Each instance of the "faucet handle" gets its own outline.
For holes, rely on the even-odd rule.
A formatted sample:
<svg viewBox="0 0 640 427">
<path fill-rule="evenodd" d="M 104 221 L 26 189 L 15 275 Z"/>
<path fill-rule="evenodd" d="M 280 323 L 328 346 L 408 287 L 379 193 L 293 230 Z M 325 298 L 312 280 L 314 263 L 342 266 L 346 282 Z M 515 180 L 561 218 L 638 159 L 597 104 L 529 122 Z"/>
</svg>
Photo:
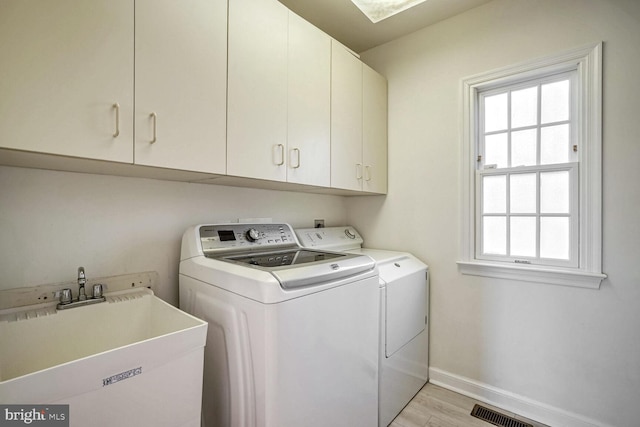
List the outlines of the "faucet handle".
<svg viewBox="0 0 640 427">
<path fill-rule="evenodd" d="M 72 302 L 72 293 L 71 289 L 67 288 L 63 289 L 57 293 L 59 296 L 60 300 L 60 304 L 68 304 Z"/>
<path fill-rule="evenodd" d="M 102 298 L 103 296 L 103 285 L 101 284 L 95 284 L 93 285 L 92 294 L 92 298 L 96 299 L 97 298 Z"/>
</svg>

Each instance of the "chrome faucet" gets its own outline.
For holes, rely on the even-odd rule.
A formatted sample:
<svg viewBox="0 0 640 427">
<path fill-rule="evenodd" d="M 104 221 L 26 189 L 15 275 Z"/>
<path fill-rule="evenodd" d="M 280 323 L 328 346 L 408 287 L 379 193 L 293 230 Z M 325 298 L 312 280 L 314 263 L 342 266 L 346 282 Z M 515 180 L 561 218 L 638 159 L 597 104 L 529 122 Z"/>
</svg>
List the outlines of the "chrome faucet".
<svg viewBox="0 0 640 427">
<path fill-rule="evenodd" d="M 71 289 L 63 289 L 55 293 L 59 298 L 59 302 L 56 309 L 66 309 L 89 304 L 93 304 L 105 301 L 106 299 L 103 295 L 103 284 L 94 284 L 91 298 L 87 297 L 85 289 L 86 282 L 86 277 L 84 267 L 79 267 L 77 280 L 78 286 L 78 298 L 73 301 Z"/>
<path fill-rule="evenodd" d="M 85 275 L 84 267 L 79 267 L 78 270 L 78 280 L 77 278 L 79 290 L 78 299 L 79 301 L 83 301 L 87 299 L 87 297 L 85 291 L 86 278 Z"/>
</svg>

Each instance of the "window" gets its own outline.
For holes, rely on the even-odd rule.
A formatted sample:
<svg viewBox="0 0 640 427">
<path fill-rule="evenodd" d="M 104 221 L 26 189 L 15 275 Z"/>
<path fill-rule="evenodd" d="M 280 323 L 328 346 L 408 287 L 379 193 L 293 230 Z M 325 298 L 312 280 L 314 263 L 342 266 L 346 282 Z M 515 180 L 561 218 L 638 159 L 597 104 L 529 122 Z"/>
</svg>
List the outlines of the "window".
<svg viewBox="0 0 640 427">
<path fill-rule="evenodd" d="M 601 271 L 601 54 L 601 45 L 597 44 L 559 55 L 469 78 L 464 81 L 463 195 L 462 258 L 458 263 L 461 273 L 585 287 L 598 287 L 605 276 Z"/>
<path fill-rule="evenodd" d="M 476 258 L 536 265 L 557 265 L 577 267 L 578 241 L 578 166 L 577 159 L 578 143 L 574 127 L 576 123 L 574 82 L 577 74 L 575 70 L 569 73 L 554 74 L 486 91 L 478 90 L 478 132 L 476 140 L 478 154 L 476 172 Z"/>
</svg>

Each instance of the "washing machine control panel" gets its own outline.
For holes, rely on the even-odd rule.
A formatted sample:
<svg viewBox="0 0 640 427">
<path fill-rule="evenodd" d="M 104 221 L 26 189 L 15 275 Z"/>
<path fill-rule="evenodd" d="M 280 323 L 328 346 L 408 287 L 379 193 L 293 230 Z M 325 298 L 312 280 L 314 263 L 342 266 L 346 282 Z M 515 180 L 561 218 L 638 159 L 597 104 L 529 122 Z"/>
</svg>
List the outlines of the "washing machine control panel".
<svg viewBox="0 0 640 427">
<path fill-rule="evenodd" d="M 199 228 L 199 235 L 203 253 L 210 254 L 235 250 L 246 250 L 268 248 L 285 248 L 291 246 L 297 246 L 297 241 L 292 228 L 287 224 L 241 224 L 223 224 L 201 225 Z"/>
</svg>

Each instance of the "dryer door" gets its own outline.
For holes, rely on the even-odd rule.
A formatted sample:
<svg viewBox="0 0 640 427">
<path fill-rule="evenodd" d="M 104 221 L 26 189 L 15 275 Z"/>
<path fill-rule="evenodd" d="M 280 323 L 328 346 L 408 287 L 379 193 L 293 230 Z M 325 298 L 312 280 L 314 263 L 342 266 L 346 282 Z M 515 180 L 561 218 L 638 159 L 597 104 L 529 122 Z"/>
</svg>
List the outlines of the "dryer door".
<svg viewBox="0 0 640 427">
<path fill-rule="evenodd" d="M 426 277 L 426 266 L 414 257 L 402 257 L 385 264 L 379 264 L 379 271 L 380 277 L 386 284 L 386 316 L 385 335 L 385 356 L 389 357 L 419 334 L 425 329 L 427 310 L 427 293 L 428 285 Z"/>
</svg>

